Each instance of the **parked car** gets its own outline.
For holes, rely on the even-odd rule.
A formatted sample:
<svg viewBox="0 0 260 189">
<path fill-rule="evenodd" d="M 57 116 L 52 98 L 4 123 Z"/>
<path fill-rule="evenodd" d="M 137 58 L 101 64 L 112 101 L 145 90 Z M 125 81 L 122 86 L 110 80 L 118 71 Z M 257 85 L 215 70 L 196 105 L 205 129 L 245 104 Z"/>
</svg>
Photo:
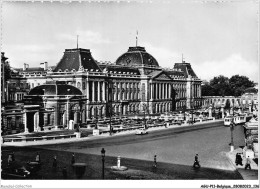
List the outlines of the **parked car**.
<svg viewBox="0 0 260 189">
<path fill-rule="evenodd" d="M 27 178 L 31 176 L 31 174 L 23 165 L 22 167 L 12 168 L 11 167 L 3 169 L 1 174 L 3 179 L 12 179 L 10 178 L 15 179 L 13 178 L 18 179 Z"/>
<path fill-rule="evenodd" d="M 141 135 L 148 134 L 147 130 L 143 128 L 140 129 L 139 128 L 136 132 L 136 135 Z"/>
<path fill-rule="evenodd" d="M 32 173 L 34 173 L 38 172 L 41 168 L 41 163 L 40 162 L 36 162 L 32 161 L 33 162 L 28 162 L 26 166 L 26 169 Z"/>
</svg>

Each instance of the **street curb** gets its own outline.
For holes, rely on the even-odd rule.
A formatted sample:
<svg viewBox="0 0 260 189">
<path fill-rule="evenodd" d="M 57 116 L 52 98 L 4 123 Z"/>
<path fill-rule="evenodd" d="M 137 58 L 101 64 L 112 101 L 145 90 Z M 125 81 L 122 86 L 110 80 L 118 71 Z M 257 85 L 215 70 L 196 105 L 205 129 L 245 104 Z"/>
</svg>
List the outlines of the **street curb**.
<svg viewBox="0 0 260 189">
<path fill-rule="evenodd" d="M 100 135 L 98 136 L 94 136 L 81 138 L 65 139 L 49 140 L 51 141 L 45 142 L 39 141 L 39 143 L 35 141 L 29 142 L 16 142 L 18 143 L 13 142 L 9 144 L 3 143 L 1 145 L 2 147 L 7 146 L 21 146 L 19 147 L 28 146 L 38 146 L 56 144 L 66 143 L 75 142 L 80 142 L 92 140 L 96 140 L 101 138 L 105 138 L 112 137 L 108 135 Z M 222 120 L 218 120 L 216 121 L 212 121 L 201 123 L 196 123 L 192 125 L 171 126 L 170 126 L 166 128 L 164 127 L 163 127 L 151 129 L 149 132 L 155 132 L 159 130 L 170 129 L 177 133 L 188 132 L 192 131 L 205 129 L 215 127 L 219 127 L 222 125 L 215 125 L 205 126 L 206 123 L 216 123 L 224 121 Z M 127 132 L 124 132 L 112 135 L 113 138 L 121 135 L 130 135 L 136 132 L 134 131 L 130 131 L 132 132 L 125 131 Z"/>
<path fill-rule="evenodd" d="M 239 172 L 237 169 L 237 168 L 233 162 L 229 154 L 231 152 L 224 152 L 226 156 L 233 167 L 234 168 L 234 172 L 235 170 Z M 242 177 L 243 177 L 243 176 L 239 173 Z M 243 178 L 243 179 L 244 179 L 245 178 Z"/>
</svg>

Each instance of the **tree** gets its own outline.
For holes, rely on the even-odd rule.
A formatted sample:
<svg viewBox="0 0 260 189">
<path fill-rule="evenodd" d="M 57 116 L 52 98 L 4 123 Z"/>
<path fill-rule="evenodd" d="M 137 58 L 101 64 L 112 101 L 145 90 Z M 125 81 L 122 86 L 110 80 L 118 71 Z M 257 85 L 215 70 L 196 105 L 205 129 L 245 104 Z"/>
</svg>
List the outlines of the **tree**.
<svg viewBox="0 0 260 189">
<path fill-rule="evenodd" d="M 209 85 L 211 84 L 204 84 L 206 85 L 202 85 L 201 88 L 202 96 L 215 96 L 215 89 L 211 86 Z"/>
<path fill-rule="evenodd" d="M 226 109 L 230 109 L 230 104 L 231 106 L 230 101 L 228 98 L 227 100 L 224 108 Z"/>
<path fill-rule="evenodd" d="M 229 85 L 229 81 L 228 77 L 222 76 L 224 75 L 220 75 L 216 77 L 215 77 L 211 80 L 210 81 L 210 85 L 213 89 L 214 87 L 214 94 L 217 96 L 229 96 L 231 94 Z"/>
<path fill-rule="evenodd" d="M 249 78 L 245 76 L 233 75 L 235 76 L 232 76 L 229 80 L 229 82 L 230 88 L 232 92 L 232 96 L 240 96 L 244 93 L 245 89 L 249 88 L 250 87 L 254 87 L 254 82 L 249 80 Z"/>
<path fill-rule="evenodd" d="M 1 62 L 2 66 L 1 64 L 2 69 L 1 70 L 1 74 L 3 74 L 2 72 L 3 72 L 4 69 L 4 74 L 5 81 L 11 78 L 11 70 L 9 62 L 7 61 L 8 57 L 7 59 L 2 51 L 1 58 Z"/>
<path fill-rule="evenodd" d="M 254 85 L 253 81 L 250 81 L 248 77 L 244 76 L 235 75 L 233 76 L 229 79 L 229 78 L 222 75 L 218 75 L 220 76 L 217 76 L 212 79 L 209 84 L 202 85 L 202 96 L 240 96 L 244 93 L 247 88 L 254 87 Z"/>
</svg>

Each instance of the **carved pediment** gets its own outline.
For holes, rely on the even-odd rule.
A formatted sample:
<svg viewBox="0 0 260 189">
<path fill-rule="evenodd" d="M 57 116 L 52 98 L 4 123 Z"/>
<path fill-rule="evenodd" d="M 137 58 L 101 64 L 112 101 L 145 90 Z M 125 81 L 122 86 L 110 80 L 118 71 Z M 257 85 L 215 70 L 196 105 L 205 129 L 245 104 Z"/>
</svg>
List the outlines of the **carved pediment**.
<svg viewBox="0 0 260 189">
<path fill-rule="evenodd" d="M 155 80 L 172 80 L 168 75 L 164 74 L 162 74 L 158 75 L 158 76 L 153 79 Z"/>
</svg>

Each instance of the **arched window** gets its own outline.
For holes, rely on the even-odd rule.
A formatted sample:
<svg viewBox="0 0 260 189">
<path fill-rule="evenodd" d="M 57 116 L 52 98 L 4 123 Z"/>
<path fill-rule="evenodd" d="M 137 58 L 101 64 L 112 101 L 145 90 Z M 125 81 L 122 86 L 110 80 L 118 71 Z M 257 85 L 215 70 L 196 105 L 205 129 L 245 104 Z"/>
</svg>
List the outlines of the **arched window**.
<svg viewBox="0 0 260 189">
<path fill-rule="evenodd" d="M 81 83 L 79 82 L 77 82 L 77 88 L 80 88 L 81 87 Z"/>
</svg>

